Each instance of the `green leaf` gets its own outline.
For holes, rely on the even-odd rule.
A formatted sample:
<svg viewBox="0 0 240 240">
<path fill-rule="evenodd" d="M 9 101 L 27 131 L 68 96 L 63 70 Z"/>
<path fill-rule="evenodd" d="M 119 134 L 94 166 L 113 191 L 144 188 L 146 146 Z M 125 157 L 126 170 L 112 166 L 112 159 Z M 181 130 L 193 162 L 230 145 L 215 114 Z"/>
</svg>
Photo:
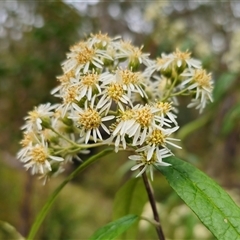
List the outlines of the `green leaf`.
<svg viewBox="0 0 240 240">
<path fill-rule="evenodd" d="M 91 236 L 90 240 L 110 240 L 114 239 L 120 235 L 124 232 L 134 223 L 138 220 L 138 216 L 134 215 L 128 215 L 110 223 L 99 229 Z"/>
<path fill-rule="evenodd" d="M 2 221 L 0 221 L 0 239 L 8 239 L 23 240 L 25 239 L 13 226 L 6 222 Z"/>
<path fill-rule="evenodd" d="M 147 196 L 142 180 L 142 178 L 133 178 L 135 179 L 131 179 L 124 184 L 118 191 L 115 196 L 113 208 L 113 219 L 117 219 L 126 215 L 131 214 L 141 215 L 143 208 L 145 204 L 148 200 Z M 132 228 L 122 236 L 122 239 L 132 239 L 136 238 L 137 230 L 137 228 Z"/>
<path fill-rule="evenodd" d="M 166 178 L 171 186 L 183 200 L 195 213 L 202 222 L 219 240 L 240 239 L 240 209 L 226 192 L 210 178 L 202 172 L 190 164 L 175 157 L 168 157 L 165 161 L 173 165 L 172 166 L 166 167 L 156 167 Z"/>
</svg>

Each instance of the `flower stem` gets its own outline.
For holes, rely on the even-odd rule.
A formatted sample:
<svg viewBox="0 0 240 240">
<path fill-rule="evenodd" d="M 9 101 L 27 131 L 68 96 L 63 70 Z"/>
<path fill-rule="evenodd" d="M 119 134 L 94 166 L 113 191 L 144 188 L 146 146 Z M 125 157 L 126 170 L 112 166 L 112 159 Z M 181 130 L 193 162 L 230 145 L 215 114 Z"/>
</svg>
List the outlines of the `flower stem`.
<svg viewBox="0 0 240 240">
<path fill-rule="evenodd" d="M 144 172 L 142 175 L 142 176 L 144 183 L 148 196 L 151 207 L 153 212 L 154 218 L 154 220 L 159 224 L 155 225 L 155 227 L 156 230 L 159 238 L 159 240 L 165 240 L 165 237 L 162 228 L 160 224 L 160 220 L 157 209 L 156 204 L 154 197 L 153 192 L 148 180 L 146 173 Z"/>
<path fill-rule="evenodd" d="M 74 146 L 75 146 L 79 147 L 80 146 L 73 141 L 63 135 L 57 131 L 52 127 L 49 127 L 49 129 L 50 129 L 60 137 L 68 142 Z"/>
<path fill-rule="evenodd" d="M 58 195 L 65 185 L 74 178 L 77 174 L 81 172 L 90 165 L 99 159 L 99 158 L 104 156 L 114 151 L 113 150 L 112 148 L 108 148 L 91 157 L 87 160 L 85 161 L 74 171 L 60 184 L 50 196 L 48 200 L 43 207 L 37 217 L 32 226 L 29 234 L 27 238 L 25 239 L 29 240 L 33 240 L 41 224 L 46 216 L 48 212 L 55 200 Z"/>
</svg>

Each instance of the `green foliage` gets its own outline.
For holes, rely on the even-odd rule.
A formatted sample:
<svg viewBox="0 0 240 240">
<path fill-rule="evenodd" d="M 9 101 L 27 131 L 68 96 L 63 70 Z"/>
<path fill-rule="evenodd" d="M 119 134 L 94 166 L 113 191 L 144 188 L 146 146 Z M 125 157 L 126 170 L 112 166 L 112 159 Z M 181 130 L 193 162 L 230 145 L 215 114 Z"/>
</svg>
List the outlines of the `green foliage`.
<svg viewBox="0 0 240 240">
<path fill-rule="evenodd" d="M 128 215 L 108 224 L 103 227 L 99 229 L 91 236 L 90 240 L 102 240 L 102 239 L 106 240 L 110 240 L 114 239 L 119 236 L 124 232 L 134 223 L 138 220 L 138 216 L 134 215 Z"/>
<path fill-rule="evenodd" d="M 240 239 L 240 227 L 239 223 L 240 219 L 240 209 L 234 202 L 226 192 L 211 179 L 202 172 L 191 165 L 175 157 L 170 157 L 165 161 L 173 165 L 170 167 L 156 167 L 167 179 L 171 186 L 183 200 L 195 213 L 205 226 L 219 239 Z"/>
<path fill-rule="evenodd" d="M 227 73 L 223 73 L 218 79 L 214 87 L 213 93 L 214 101 L 215 103 L 222 99 L 222 98 L 230 89 L 233 85 L 236 80 L 236 74 L 231 72 L 225 72 Z"/>
<path fill-rule="evenodd" d="M 11 239 L 20 240 L 24 240 L 24 239 L 18 231 L 12 226 L 8 223 L 6 222 L 0 221 L 0 239 Z"/>
<path fill-rule="evenodd" d="M 239 103 L 235 105 L 234 105 L 228 112 L 225 116 L 223 120 L 223 123 L 222 132 L 224 135 L 229 134 L 240 121 L 240 103 Z"/>
<path fill-rule="evenodd" d="M 33 239 L 38 230 L 46 216 L 49 211 L 49 210 L 56 199 L 60 192 L 65 186 L 68 182 L 72 180 L 74 177 L 93 163 L 97 161 L 100 158 L 112 152 L 114 150 L 110 148 L 107 148 L 102 151 L 91 157 L 85 161 L 74 171 L 57 187 L 43 207 L 39 213 L 36 219 L 33 224 L 27 239 Z"/>
<path fill-rule="evenodd" d="M 130 214 L 142 215 L 141 214 L 144 206 L 147 201 L 147 195 L 145 190 L 143 186 L 143 183 L 141 178 L 133 178 L 135 179 L 131 179 L 122 186 L 115 196 L 113 210 L 113 219 L 117 219 L 121 217 Z M 131 228 L 129 231 L 124 234 L 123 238 L 126 239 L 135 238 L 137 233 L 137 228 Z"/>
</svg>

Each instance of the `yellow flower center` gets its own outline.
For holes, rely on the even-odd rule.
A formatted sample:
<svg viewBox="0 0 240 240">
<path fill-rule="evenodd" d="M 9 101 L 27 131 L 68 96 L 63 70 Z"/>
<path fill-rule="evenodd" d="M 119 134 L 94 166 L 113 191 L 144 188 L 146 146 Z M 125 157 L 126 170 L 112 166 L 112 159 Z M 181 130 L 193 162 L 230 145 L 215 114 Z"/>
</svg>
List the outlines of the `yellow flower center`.
<svg viewBox="0 0 240 240">
<path fill-rule="evenodd" d="M 87 48 L 87 43 L 83 41 L 81 41 L 77 43 L 70 47 L 70 51 L 74 52 L 78 52 L 85 48 L 86 46 Z"/>
<path fill-rule="evenodd" d="M 24 133 L 24 137 L 23 138 L 20 142 L 21 146 L 23 147 L 27 147 L 31 142 L 35 140 L 34 135 L 31 131 L 30 133 Z"/>
<path fill-rule="evenodd" d="M 132 51 L 135 49 L 133 48 L 137 48 L 133 46 L 130 41 L 121 41 L 121 47 L 125 50 Z"/>
<path fill-rule="evenodd" d="M 98 82 L 99 76 L 99 75 L 94 73 L 90 73 L 86 75 L 81 78 L 81 83 L 82 81 L 83 85 L 88 86 L 92 86 Z"/>
<path fill-rule="evenodd" d="M 45 150 L 42 146 L 35 146 L 31 151 L 30 156 L 32 157 L 33 161 L 38 162 L 36 163 L 41 163 L 41 164 L 45 162 L 48 156 L 48 155 Z"/>
<path fill-rule="evenodd" d="M 101 123 L 101 118 L 99 114 L 96 110 L 89 108 L 83 113 L 79 114 L 79 121 L 78 119 L 79 124 L 85 128 L 87 130 L 95 129 L 99 127 Z"/>
<path fill-rule="evenodd" d="M 134 115 L 133 116 L 133 111 L 131 110 L 127 110 L 123 112 L 121 112 L 121 119 L 122 121 L 126 121 L 132 119 L 133 119 Z"/>
<path fill-rule="evenodd" d="M 171 103 L 165 102 L 159 102 L 155 104 L 156 108 L 160 109 L 160 111 L 164 114 L 168 113 L 172 108 L 172 107 Z"/>
<path fill-rule="evenodd" d="M 130 42 L 124 42 L 123 41 L 122 46 L 125 50 L 129 51 L 129 60 L 131 63 L 135 63 L 133 62 L 138 61 L 139 57 L 141 57 L 142 53 L 141 49 L 143 48 L 141 47 L 142 48 L 134 47 L 133 44 L 132 46 Z"/>
<path fill-rule="evenodd" d="M 186 52 L 182 52 L 178 49 L 176 49 L 176 51 L 172 54 L 176 57 L 175 58 L 183 60 L 187 60 L 190 59 L 191 53 L 187 51 Z"/>
<path fill-rule="evenodd" d="M 150 126 L 151 122 L 153 118 L 153 113 L 152 115 L 151 110 L 149 106 L 146 106 L 142 108 L 137 110 L 135 113 L 136 113 L 136 117 L 135 118 L 138 123 L 143 127 L 147 127 Z"/>
<path fill-rule="evenodd" d="M 111 41 L 111 37 L 110 39 L 107 34 L 104 34 L 100 33 L 98 34 L 91 34 L 91 38 L 92 37 L 98 40 L 95 44 L 94 46 L 98 48 L 105 47 L 101 44 L 104 43 L 109 43 Z"/>
<path fill-rule="evenodd" d="M 201 69 L 196 69 L 194 75 L 193 80 L 198 83 L 199 86 L 203 88 L 206 87 L 204 88 L 209 88 L 213 87 L 211 85 L 211 74 L 207 74 L 205 70 Z"/>
<path fill-rule="evenodd" d="M 94 49 L 88 48 L 89 47 L 84 47 L 78 54 L 76 58 L 79 64 L 85 64 L 90 61 L 91 61 L 95 53 Z"/>
<path fill-rule="evenodd" d="M 35 106 L 34 110 L 29 112 L 30 120 L 34 122 L 35 121 L 40 117 L 40 114 L 38 112 L 36 107 Z"/>
<path fill-rule="evenodd" d="M 135 84 L 139 82 L 140 73 L 138 72 L 133 72 L 127 69 L 125 70 L 119 70 L 119 73 L 121 77 L 121 79 L 123 83 L 124 84 L 128 85 L 131 84 Z"/>
<path fill-rule="evenodd" d="M 69 83 L 71 78 L 73 78 L 75 75 L 74 71 L 72 70 L 59 77 L 56 78 L 60 81 L 58 82 L 61 82 L 63 84 Z"/>
<path fill-rule="evenodd" d="M 162 145 L 165 141 L 165 136 L 162 132 L 161 130 L 157 129 L 155 130 L 154 130 L 148 138 L 147 137 L 146 143 L 150 145 L 156 144 L 157 145 Z"/>
<path fill-rule="evenodd" d="M 72 86 L 68 88 L 66 92 L 64 98 L 63 96 L 63 100 L 65 104 L 74 102 L 76 97 L 77 97 L 77 88 L 76 86 Z"/>
<path fill-rule="evenodd" d="M 144 163 L 146 165 L 151 165 L 157 162 L 156 154 L 154 153 L 151 159 L 149 160 L 147 160 L 147 155 L 144 153 L 139 154 L 144 158 L 138 162 L 140 163 Z"/>
<path fill-rule="evenodd" d="M 124 93 L 123 86 L 120 84 L 116 83 L 112 83 L 112 85 L 111 83 L 107 89 L 108 94 L 113 100 L 118 101 L 119 101 L 120 97 L 122 97 L 122 96 Z"/>
</svg>

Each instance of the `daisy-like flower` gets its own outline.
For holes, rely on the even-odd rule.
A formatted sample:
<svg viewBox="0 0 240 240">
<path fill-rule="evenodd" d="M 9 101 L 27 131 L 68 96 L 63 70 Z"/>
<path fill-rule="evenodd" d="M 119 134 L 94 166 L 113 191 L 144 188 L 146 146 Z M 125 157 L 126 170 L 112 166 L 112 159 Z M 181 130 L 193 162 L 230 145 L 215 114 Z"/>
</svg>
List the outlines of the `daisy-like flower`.
<svg viewBox="0 0 240 240">
<path fill-rule="evenodd" d="M 142 175 L 145 171 L 150 173 L 151 180 L 153 180 L 153 167 L 156 166 L 170 166 L 171 164 L 166 163 L 161 160 L 158 159 L 160 158 L 157 158 L 156 154 L 153 155 L 151 159 L 148 160 L 146 155 L 145 153 L 141 153 L 138 155 L 133 155 L 129 156 L 129 159 L 135 161 L 136 163 L 136 165 L 131 168 L 132 172 L 138 169 L 141 171 L 137 174 L 136 178 Z M 164 158 L 170 156 L 169 151 L 165 149 L 163 149 L 162 148 L 161 153 L 162 158 Z"/>
<path fill-rule="evenodd" d="M 187 51 L 183 52 L 178 49 L 176 49 L 176 51 L 172 54 L 174 59 L 174 62 L 178 68 L 183 67 L 181 66 L 187 65 L 188 68 L 201 68 L 201 62 L 198 60 L 191 58 L 191 53 Z"/>
<path fill-rule="evenodd" d="M 156 114 L 159 110 L 149 105 L 142 106 L 140 105 L 136 105 L 135 107 L 129 110 L 127 110 L 121 113 L 121 116 L 116 128 L 113 133 L 114 137 L 118 134 L 123 135 L 127 134 L 130 138 L 133 137 L 133 144 L 134 146 L 140 144 L 140 145 L 144 142 L 147 135 L 155 128 L 161 128 L 160 126 L 164 125 L 164 119 L 160 116 Z M 138 142 L 139 138 L 141 140 Z"/>
<path fill-rule="evenodd" d="M 62 75 L 57 77 L 57 78 L 60 83 L 60 85 L 54 88 L 51 92 L 51 94 L 56 96 L 57 97 L 61 97 L 62 92 L 70 86 L 72 81 L 75 77 L 75 72 L 72 70 Z M 58 92 L 59 92 L 59 94 L 55 94 Z"/>
<path fill-rule="evenodd" d="M 68 112 L 72 112 L 73 108 L 73 103 L 75 103 L 77 102 L 77 98 L 79 95 L 78 85 L 76 84 L 72 84 L 74 85 L 70 85 L 64 92 L 63 90 L 62 99 L 62 104 L 59 104 L 56 110 L 57 110 L 58 114 L 60 111 L 62 115 L 61 114 L 62 119 L 66 114 Z"/>
<path fill-rule="evenodd" d="M 116 71 L 116 81 L 122 84 L 123 85 L 123 89 L 127 91 L 128 97 L 130 97 L 132 92 L 137 92 L 143 97 L 147 98 L 147 96 L 145 92 L 142 87 L 143 83 L 144 85 L 144 81 L 143 79 L 144 77 L 141 72 L 132 72 L 131 70 L 127 69 L 124 70 L 120 69 Z"/>
<path fill-rule="evenodd" d="M 164 148 L 170 152 L 170 151 L 167 146 L 168 145 L 170 145 L 177 148 L 181 148 L 181 147 L 171 142 L 174 141 L 181 141 L 178 139 L 168 137 L 179 128 L 178 126 L 171 129 L 165 129 L 159 130 L 161 129 L 154 129 L 146 138 L 146 142 L 145 140 L 146 145 L 143 147 L 137 150 L 136 152 L 145 152 L 147 160 L 150 160 L 155 153 L 156 155 L 156 156 L 160 161 L 162 158 L 161 153 L 163 148 Z"/>
<path fill-rule="evenodd" d="M 80 78 L 76 80 L 77 84 L 78 91 L 78 95 L 76 98 L 78 101 L 82 99 L 82 98 L 86 96 L 89 101 L 91 100 L 93 93 L 96 89 L 98 92 L 99 93 L 101 93 L 101 89 L 99 83 L 101 75 L 97 74 L 93 69 L 92 73 L 88 73 L 84 75 L 80 75 L 79 77 Z"/>
<path fill-rule="evenodd" d="M 105 110 L 106 110 L 106 115 L 112 105 L 112 102 L 115 102 L 121 110 L 122 111 L 124 111 L 124 107 L 123 104 L 132 106 L 132 104 L 129 98 L 125 92 L 126 92 L 124 89 L 124 85 L 113 80 L 113 81 L 108 84 L 108 85 L 103 87 L 104 89 L 102 93 L 100 94 L 102 95 L 96 107 Z"/>
<path fill-rule="evenodd" d="M 25 121 L 26 119 L 26 124 L 22 126 L 21 130 L 31 131 L 35 131 L 42 130 L 42 124 L 43 120 L 47 120 L 53 115 L 53 111 L 52 110 L 56 108 L 57 105 L 52 105 L 49 103 L 45 103 L 47 104 L 42 104 L 37 107 L 34 108 L 34 110 L 29 112 L 27 117 L 24 118 Z"/>
<path fill-rule="evenodd" d="M 201 62 L 195 59 L 191 58 L 191 53 L 187 51 L 185 52 L 181 52 L 178 48 L 174 53 L 168 54 L 161 54 L 161 58 L 157 58 L 156 61 L 149 66 L 146 71 L 150 74 L 151 74 L 155 71 L 159 71 L 164 75 L 168 77 L 172 75 L 173 68 L 177 70 L 177 72 L 182 72 L 187 68 L 201 68 Z"/>
<path fill-rule="evenodd" d="M 92 46 L 87 42 L 79 42 L 70 48 L 71 52 L 67 54 L 67 58 L 68 58 L 62 65 L 62 67 L 65 73 L 69 72 L 69 71 L 73 70 L 76 76 L 82 70 L 84 74 L 88 71 L 91 64 L 96 68 L 102 69 L 104 63 L 102 59 L 104 59 L 113 60 L 110 56 L 106 54 L 106 51 L 96 48 Z"/>
<path fill-rule="evenodd" d="M 189 107 L 195 107 L 200 110 L 200 114 L 205 107 L 208 101 L 213 101 L 212 97 L 213 83 L 210 72 L 208 75 L 204 69 L 195 69 L 181 75 L 186 77 L 188 78 L 184 81 L 183 81 L 181 85 L 183 88 L 187 88 L 191 93 L 192 90 L 196 94 L 195 97 L 188 106 Z"/>
<path fill-rule="evenodd" d="M 176 120 L 177 116 L 172 112 L 176 111 L 174 107 L 173 108 L 172 103 L 159 101 L 154 104 L 155 107 L 160 110 L 159 112 L 160 116 L 164 118 L 166 115 L 169 118 L 170 122 L 171 124 L 171 122 L 175 124 L 175 125 L 179 125 L 178 124 Z M 164 120 L 167 122 L 167 119 Z"/>
<path fill-rule="evenodd" d="M 111 115 L 109 115 L 104 117 L 100 116 L 103 114 L 102 108 L 99 112 L 94 105 L 95 98 L 95 94 L 90 103 L 90 107 L 87 100 L 85 103 L 84 109 L 80 108 L 77 104 L 73 104 L 73 107 L 75 111 L 73 111 L 73 113 L 69 115 L 69 118 L 73 119 L 73 120 L 80 129 L 80 137 L 85 137 L 85 143 L 88 143 L 89 140 L 92 133 L 93 139 L 96 143 L 98 139 L 103 140 L 102 136 L 100 132 L 100 126 L 107 134 L 111 134 L 110 133 L 108 129 L 103 123 L 103 122 L 111 120 L 115 118 L 115 116 Z"/>
<path fill-rule="evenodd" d="M 89 42 L 90 46 L 93 46 L 99 49 L 106 49 L 107 46 L 112 45 L 114 46 L 114 41 L 120 39 L 121 37 L 119 36 L 112 38 L 109 37 L 108 34 L 102 34 L 101 32 L 97 34 L 91 34 L 91 36 L 87 41 Z"/>
<path fill-rule="evenodd" d="M 51 162 L 54 161 L 60 162 L 65 160 L 63 158 L 58 156 L 54 156 L 50 154 L 48 146 L 46 142 L 44 140 L 42 135 L 41 138 L 41 143 L 40 140 L 37 144 L 33 145 L 30 145 L 28 150 L 25 154 L 21 156 L 20 161 L 24 162 L 27 170 L 30 168 L 32 169 L 32 174 L 36 174 L 41 173 L 39 174 L 44 174 L 52 170 L 51 167 Z"/>
<path fill-rule="evenodd" d="M 19 159 L 20 159 L 26 155 L 26 154 L 32 146 L 32 145 L 37 143 L 38 141 L 37 136 L 36 138 L 36 133 L 33 131 L 25 131 L 23 134 L 23 138 L 20 142 L 20 144 L 22 147 L 19 152 L 18 150 L 17 157 Z"/>
<path fill-rule="evenodd" d="M 143 46 L 139 47 L 136 47 L 131 44 L 131 42 L 127 41 L 120 41 L 117 47 L 118 47 L 119 53 L 116 54 L 116 58 L 127 58 L 130 66 L 134 67 L 138 65 L 144 63 L 142 64 L 148 65 L 149 60 L 148 56 L 151 55 L 147 53 L 143 53 L 142 50 Z"/>
</svg>

